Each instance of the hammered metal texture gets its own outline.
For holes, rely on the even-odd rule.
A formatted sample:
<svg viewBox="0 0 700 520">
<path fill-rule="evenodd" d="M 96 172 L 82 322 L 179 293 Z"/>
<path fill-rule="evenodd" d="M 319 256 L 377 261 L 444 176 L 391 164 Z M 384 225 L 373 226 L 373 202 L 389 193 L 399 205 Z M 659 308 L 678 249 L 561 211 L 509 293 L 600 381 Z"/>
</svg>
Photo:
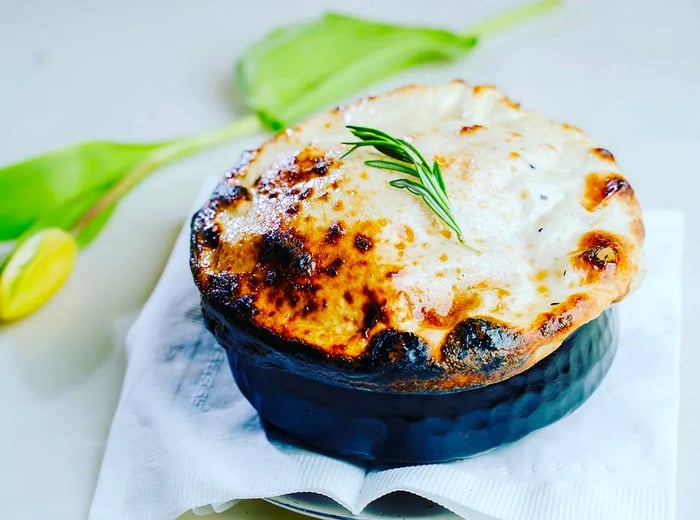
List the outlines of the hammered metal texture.
<svg viewBox="0 0 700 520">
<path fill-rule="evenodd" d="M 528 370 L 502 382 L 479 388 L 448 393 L 385 393 L 337 386 L 306 378 L 274 366 L 256 364 L 256 359 L 243 349 L 227 349 L 232 372 L 242 392 L 260 414 L 270 433 L 332 455 L 383 465 L 398 465 L 441 462 L 463 458 L 512 442 L 567 415 L 583 403 L 598 386 L 607 372 L 616 351 L 617 327 L 614 311 L 608 310 L 595 320 L 579 328 L 552 354 Z"/>
</svg>

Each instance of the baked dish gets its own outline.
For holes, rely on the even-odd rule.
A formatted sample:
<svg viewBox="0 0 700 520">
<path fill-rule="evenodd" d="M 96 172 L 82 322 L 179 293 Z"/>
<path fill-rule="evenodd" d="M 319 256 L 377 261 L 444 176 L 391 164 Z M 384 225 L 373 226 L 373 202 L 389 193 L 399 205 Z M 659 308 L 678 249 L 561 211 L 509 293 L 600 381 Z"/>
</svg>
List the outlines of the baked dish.
<svg viewBox="0 0 700 520">
<path fill-rule="evenodd" d="M 639 206 L 629 182 L 622 176 L 611 152 L 597 146 L 581 130 L 523 109 L 493 87 L 455 81 L 443 86 L 408 86 L 320 114 L 284 132 L 243 157 L 192 220 L 191 265 L 207 325 L 227 352 L 237 384 L 272 430 L 329 453 L 382 463 L 434 462 L 467 456 L 518 438 L 565 415 L 579 405 L 601 381 L 616 349 L 614 319 L 609 309 L 640 282 L 644 230 Z M 467 248 L 430 206 L 409 190 L 394 189 L 389 182 L 401 174 L 368 166 L 365 162 L 386 159 L 379 148 L 363 147 L 349 154 L 350 124 L 376 128 L 405 140 L 440 167 L 454 220 L 459 223 Z"/>
</svg>

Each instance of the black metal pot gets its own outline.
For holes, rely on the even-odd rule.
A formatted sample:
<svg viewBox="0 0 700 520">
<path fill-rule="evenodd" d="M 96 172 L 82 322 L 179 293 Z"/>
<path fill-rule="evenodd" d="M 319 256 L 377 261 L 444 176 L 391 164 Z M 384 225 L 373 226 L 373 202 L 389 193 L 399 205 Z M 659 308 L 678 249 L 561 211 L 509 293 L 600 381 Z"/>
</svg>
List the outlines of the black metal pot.
<svg viewBox="0 0 700 520">
<path fill-rule="evenodd" d="M 466 390 L 438 391 L 405 391 L 386 388 L 379 390 L 352 384 L 351 380 L 340 382 L 324 377 L 325 368 L 290 361 L 264 338 L 231 324 L 213 306 L 204 304 L 203 309 L 209 327 L 226 350 L 233 375 L 241 391 L 255 408 L 266 425 L 303 445 L 337 456 L 383 465 L 399 465 L 442 462 L 468 457 L 514 441 L 567 415 L 583 403 L 599 385 L 612 362 L 617 347 L 617 328 L 614 312 L 610 310 L 573 332 L 556 351 L 526 371 L 498 383 Z"/>
</svg>

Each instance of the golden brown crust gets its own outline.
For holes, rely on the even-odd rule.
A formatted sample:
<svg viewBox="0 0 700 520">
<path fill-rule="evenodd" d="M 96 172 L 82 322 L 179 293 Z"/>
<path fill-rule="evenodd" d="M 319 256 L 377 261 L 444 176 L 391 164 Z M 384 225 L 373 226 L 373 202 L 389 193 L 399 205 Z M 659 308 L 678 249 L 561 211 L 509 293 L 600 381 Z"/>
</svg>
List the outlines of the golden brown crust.
<svg viewBox="0 0 700 520">
<path fill-rule="evenodd" d="M 514 304 L 524 288 L 500 282 L 491 275 L 473 279 L 473 267 L 455 265 L 464 255 L 449 229 L 409 198 L 399 204 L 423 218 L 419 226 L 377 206 L 395 193 L 384 187 L 375 188 L 378 174 L 340 157 L 342 150 L 304 140 L 308 128 L 335 129 L 347 112 L 408 93 L 418 96 L 429 88 L 413 85 L 338 109 L 285 132 L 244 157 L 193 220 L 191 267 L 205 305 L 218 309 L 216 315 L 289 346 L 292 351 L 315 353 L 318 362 L 358 369 L 382 363 L 409 368 L 395 382 L 397 387 L 453 389 L 489 384 L 523 371 L 556 349 L 569 334 L 628 293 L 638 274 L 644 230 L 639 207 L 630 184 L 617 170 L 611 152 L 594 146 L 579 130 L 557 124 L 568 146 L 580 147 L 596 162 L 581 179 L 581 189 L 573 198 L 585 216 L 615 211 L 629 221 L 629 230 L 589 229 L 572 244 L 527 277 L 537 305 Z M 509 161 L 503 170 L 533 176 L 561 145 L 544 142 L 535 156 L 525 145 L 513 146 L 496 161 Z M 432 155 L 453 182 L 474 183 L 473 161 L 448 152 Z M 526 117 L 519 107 L 491 86 L 470 88 L 455 82 L 449 88 L 470 90 L 488 106 L 494 100 L 515 118 Z M 490 139 L 494 130 L 485 119 L 457 125 L 450 134 L 461 140 Z M 451 294 L 446 304 L 427 293 L 413 293 L 413 285 L 406 286 L 406 272 L 418 277 L 430 261 L 431 280 L 416 282 L 420 290 L 429 291 L 432 285 L 447 287 Z M 515 192 L 520 205 L 550 204 L 548 195 L 528 188 Z M 519 125 L 504 126 L 503 141 L 531 139 Z M 533 237 L 550 244 L 558 243 L 547 236 L 551 224 L 542 220 L 532 232 Z M 536 249 L 503 254 L 517 254 L 538 266 Z M 359 191 L 369 185 L 368 195 Z"/>
</svg>

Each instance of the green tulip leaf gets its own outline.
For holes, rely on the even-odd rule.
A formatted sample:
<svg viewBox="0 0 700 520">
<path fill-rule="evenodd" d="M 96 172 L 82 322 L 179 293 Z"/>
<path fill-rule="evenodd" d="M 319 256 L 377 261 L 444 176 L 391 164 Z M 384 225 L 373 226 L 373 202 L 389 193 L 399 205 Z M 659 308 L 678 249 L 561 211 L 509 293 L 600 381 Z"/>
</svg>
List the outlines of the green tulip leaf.
<svg viewBox="0 0 700 520">
<path fill-rule="evenodd" d="M 44 225 L 60 225 L 60 220 L 53 221 L 45 216 L 73 199 L 98 190 L 105 191 L 137 164 L 159 149 L 164 144 L 127 144 L 103 142 L 88 142 L 63 148 L 1 168 L 0 173 L 0 241 L 15 239 L 27 231 L 40 217 L 44 217 Z M 60 217 L 61 211 L 55 214 Z"/>
<path fill-rule="evenodd" d="M 274 130 L 278 130 L 295 122 L 302 117 L 377 81 L 410 67 L 426 62 L 451 60 L 462 56 L 476 45 L 478 39 L 473 35 L 460 35 L 445 30 L 404 26 L 373 22 L 345 15 L 330 13 L 315 21 L 292 25 L 278 29 L 250 47 L 237 64 L 236 71 L 237 83 L 249 106 L 258 113 L 265 124 Z"/>
</svg>

